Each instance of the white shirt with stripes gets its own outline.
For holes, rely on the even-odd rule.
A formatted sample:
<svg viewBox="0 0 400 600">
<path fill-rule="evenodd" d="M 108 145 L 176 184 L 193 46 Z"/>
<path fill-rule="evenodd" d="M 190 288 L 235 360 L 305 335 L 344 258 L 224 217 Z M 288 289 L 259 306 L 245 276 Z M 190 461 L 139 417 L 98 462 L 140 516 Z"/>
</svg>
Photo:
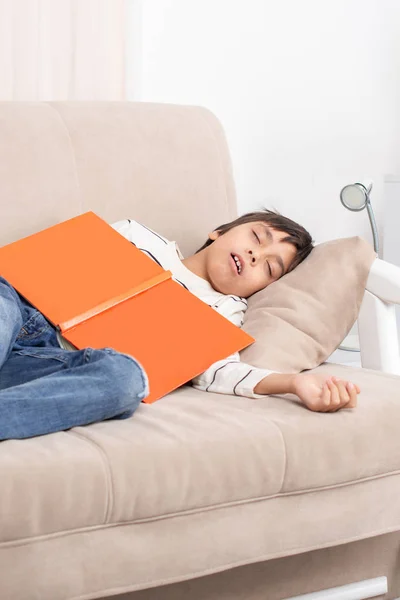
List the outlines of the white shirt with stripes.
<svg viewBox="0 0 400 600">
<path fill-rule="evenodd" d="M 243 317 L 247 307 L 246 299 L 233 295 L 226 295 L 217 291 L 204 279 L 198 276 L 191 271 L 182 263 L 183 257 L 175 241 L 171 241 L 136 221 L 131 219 L 125 219 L 112 224 L 113 228 L 165 269 L 171 271 L 173 279 L 191 292 L 237 326 L 241 327 L 243 323 Z M 193 387 L 200 390 L 225 394 L 231 394 L 255 398 L 264 397 L 253 392 L 254 387 L 266 376 L 270 375 L 272 371 L 255 367 L 241 362 L 239 353 L 237 352 L 213 364 L 204 372 L 191 381 Z"/>
</svg>

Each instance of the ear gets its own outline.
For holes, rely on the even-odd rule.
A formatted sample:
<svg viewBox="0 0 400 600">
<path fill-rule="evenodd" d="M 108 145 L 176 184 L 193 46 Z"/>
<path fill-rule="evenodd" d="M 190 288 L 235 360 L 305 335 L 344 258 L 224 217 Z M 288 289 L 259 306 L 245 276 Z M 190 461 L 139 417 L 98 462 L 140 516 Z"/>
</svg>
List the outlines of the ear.
<svg viewBox="0 0 400 600">
<path fill-rule="evenodd" d="M 213 240 L 213 241 L 217 239 L 218 238 L 220 234 L 219 230 L 214 230 L 208 234 L 209 239 Z"/>
</svg>

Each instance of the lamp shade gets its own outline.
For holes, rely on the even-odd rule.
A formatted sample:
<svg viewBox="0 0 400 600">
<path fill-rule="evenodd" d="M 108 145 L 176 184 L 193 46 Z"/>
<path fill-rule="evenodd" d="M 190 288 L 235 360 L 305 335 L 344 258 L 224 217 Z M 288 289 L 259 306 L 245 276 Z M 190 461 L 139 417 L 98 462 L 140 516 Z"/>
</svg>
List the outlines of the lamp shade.
<svg viewBox="0 0 400 600">
<path fill-rule="evenodd" d="M 368 199 L 368 193 L 367 189 L 361 183 L 356 183 L 345 186 L 340 193 L 340 198 L 343 205 L 348 209 L 354 211 L 360 211 L 364 209 L 367 203 Z"/>
</svg>

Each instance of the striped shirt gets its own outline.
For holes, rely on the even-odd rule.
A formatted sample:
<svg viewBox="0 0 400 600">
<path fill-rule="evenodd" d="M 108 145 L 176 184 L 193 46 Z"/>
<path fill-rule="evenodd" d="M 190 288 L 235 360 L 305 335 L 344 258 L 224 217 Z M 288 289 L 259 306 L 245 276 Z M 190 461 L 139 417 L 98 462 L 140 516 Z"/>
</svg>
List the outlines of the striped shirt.
<svg viewBox="0 0 400 600">
<path fill-rule="evenodd" d="M 174 280 L 210 306 L 237 326 L 242 327 L 244 314 L 247 308 L 247 299 L 232 295 L 226 295 L 217 291 L 204 279 L 196 275 L 182 263 L 183 256 L 176 242 L 171 241 L 136 221 L 128 219 L 115 222 L 112 227 L 163 268 L 171 271 Z M 231 394 L 255 398 L 264 397 L 253 392 L 254 387 L 265 377 L 271 374 L 270 370 L 257 368 L 240 361 L 240 356 L 238 352 L 213 364 L 205 372 L 190 381 L 193 387 L 200 390 L 225 394 Z"/>
</svg>

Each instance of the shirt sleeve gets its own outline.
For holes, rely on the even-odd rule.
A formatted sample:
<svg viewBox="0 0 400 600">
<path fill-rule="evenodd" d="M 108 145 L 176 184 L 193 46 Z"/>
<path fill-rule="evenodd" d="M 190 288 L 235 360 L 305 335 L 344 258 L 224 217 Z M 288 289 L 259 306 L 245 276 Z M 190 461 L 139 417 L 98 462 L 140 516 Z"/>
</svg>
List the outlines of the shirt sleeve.
<svg viewBox="0 0 400 600">
<path fill-rule="evenodd" d="M 258 368 L 241 362 L 239 353 L 234 353 L 225 359 L 215 363 L 200 375 L 192 380 L 192 386 L 199 390 L 224 394 L 245 396 L 251 398 L 261 398 L 265 395 L 257 394 L 253 391 L 255 386 L 265 377 L 273 373 L 273 371 Z"/>
<path fill-rule="evenodd" d="M 243 396 L 251 398 L 262 398 L 266 396 L 254 393 L 254 388 L 263 378 L 276 372 L 271 370 L 258 368 L 245 363 L 240 360 L 239 352 L 237 352 L 213 364 L 205 371 L 191 381 L 193 387 L 200 390 L 217 393 Z M 233 323 L 240 327 L 243 322 L 243 317 L 245 310 L 244 303 L 235 303 L 228 304 L 231 308 L 226 312 L 221 310 L 220 312 Z"/>
</svg>

